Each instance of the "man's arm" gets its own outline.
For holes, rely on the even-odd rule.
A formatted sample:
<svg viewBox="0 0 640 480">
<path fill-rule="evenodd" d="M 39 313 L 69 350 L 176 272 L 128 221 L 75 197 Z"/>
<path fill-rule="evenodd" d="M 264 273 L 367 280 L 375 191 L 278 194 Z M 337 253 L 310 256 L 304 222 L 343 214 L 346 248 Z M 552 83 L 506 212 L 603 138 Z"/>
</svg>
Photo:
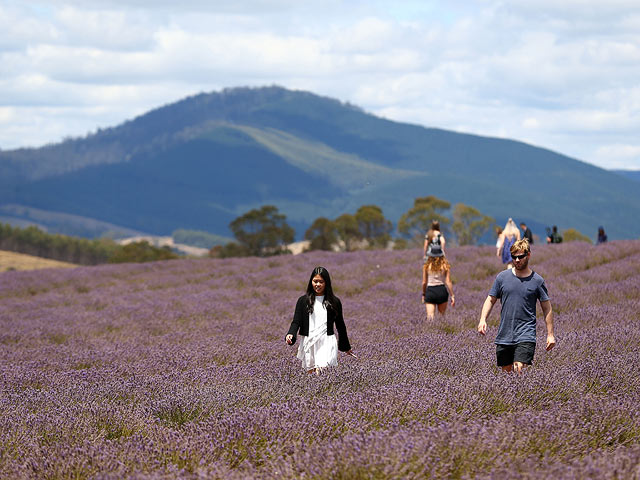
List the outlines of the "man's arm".
<svg viewBox="0 0 640 480">
<path fill-rule="evenodd" d="M 543 313 L 546 326 L 547 335 L 546 346 L 546 350 L 549 351 L 555 346 L 556 342 L 554 334 L 553 323 L 553 314 L 550 300 L 545 301 L 540 301 Z"/>
<path fill-rule="evenodd" d="M 487 328 L 486 320 L 490 313 L 493 307 L 497 300 L 497 298 L 489 295 L 486 299 L 483 305 L 480 320 L 478 324 L 477 329 L 480 334 L 485 335 Z"/>
</svg>

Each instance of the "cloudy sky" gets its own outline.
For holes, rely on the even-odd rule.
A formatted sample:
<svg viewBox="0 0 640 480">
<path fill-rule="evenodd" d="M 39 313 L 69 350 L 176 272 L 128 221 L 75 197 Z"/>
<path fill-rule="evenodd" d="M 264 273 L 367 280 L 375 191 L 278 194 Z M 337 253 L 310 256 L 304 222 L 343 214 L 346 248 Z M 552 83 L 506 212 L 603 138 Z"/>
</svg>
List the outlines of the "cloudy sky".
<svg viewBox="0 0 640 480">
<path fill-rule="evenodd" d="M 640 169 L 640 2 L 636 0 L 414 0 L 208 0 L 101 1 L 87 0 L 1 0 L 0 11 L 0 148 L 4 150 L 55 142 L 121 123 L 151 109 L 197 93 L 215 91 L 228 87 L 276 85 L 308 91 L 356 104 L 369 112 L 389 119 L 464 132 L 521 140 L 607 168 Z"/>
</svg>

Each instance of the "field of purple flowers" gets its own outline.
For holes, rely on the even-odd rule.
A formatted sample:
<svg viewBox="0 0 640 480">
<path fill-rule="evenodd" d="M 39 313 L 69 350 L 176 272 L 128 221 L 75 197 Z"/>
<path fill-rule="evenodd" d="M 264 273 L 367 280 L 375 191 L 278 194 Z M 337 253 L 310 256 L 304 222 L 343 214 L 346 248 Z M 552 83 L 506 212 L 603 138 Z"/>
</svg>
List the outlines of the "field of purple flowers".
<svg viewBox="0 0 640 480">
<path fill-rule="evenodd" d="M 448 248 L 457 305 L 429 324 L 420 301 L 421 254 L 419 250 L 308 254 L 267 258 L 178 260 L 155 263 L 0 273 L 0 477 L 57 479 L 182 478 L 346 479 L 425 478 L 562 478 L 623 479 L 640 477 L 640 241 L 621 241 L 595 247 L 584 243 L 534 246 L 530 266 L 546 278 L 552 300 L 558 344 L 552 352 L 544 352 L 544 324 L 539 322 L 539 345 L 533 367 L 520 377 L 497 371 L 493 341 L 498 323 L 499 304 L 492 313 L 487 338 L 480 337 L 475 329 L 483 301 L 501 264 L 492 247 Z M 342 300 L 350 340 L 359 358 L 339 357 L 340 366 L 308 376 L 283 340 L 298 296 L 303 293 L 312 268 L 321 264 L 331 271 L 335 292 Z"/>
</svg>

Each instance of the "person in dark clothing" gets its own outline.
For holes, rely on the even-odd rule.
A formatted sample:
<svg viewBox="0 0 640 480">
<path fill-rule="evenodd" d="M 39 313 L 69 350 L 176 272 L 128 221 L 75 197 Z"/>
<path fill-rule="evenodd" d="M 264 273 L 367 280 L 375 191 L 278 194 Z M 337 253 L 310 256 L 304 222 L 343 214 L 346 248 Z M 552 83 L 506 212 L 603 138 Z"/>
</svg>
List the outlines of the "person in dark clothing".
<svg viewBox="0 0 640 480">
<path fill-rule="evenodd" d="M 547 243 L 562 243 L 563 239 L 562 237 L 558 232 L 557 226 L 554 225 L 550 233 L 548 227 L 547 230 L 548 234 L 547 239 Z"/>
<path fill-rule="evenodd" d="M 527 239 L 530 245 L 534 244 L 533 236 L 531 231 L 524 222 L 520 222 L 520 227 L 523 231 L 523 238 Z"/>
<path fill-rule="evenodd" d="M 598 229 L 597 244 L 600 244 L 608 242 L 607 241 L 607 235 L 606 235 L 603 227 L 601 225 Z"/>
</svg>

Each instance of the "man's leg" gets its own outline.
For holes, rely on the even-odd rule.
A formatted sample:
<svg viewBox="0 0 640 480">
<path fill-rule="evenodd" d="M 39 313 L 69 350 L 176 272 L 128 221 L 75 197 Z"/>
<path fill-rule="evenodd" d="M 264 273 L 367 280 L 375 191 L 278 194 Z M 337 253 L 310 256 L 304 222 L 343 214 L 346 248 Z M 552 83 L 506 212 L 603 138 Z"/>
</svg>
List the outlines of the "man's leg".
<svg viewBox="0 0 640 480">
<path fill-rule="evenodd" d="M 515 346 L 511 345 L 505 345 L 497 344 L 496 347 L 497 364 L 502 370 L 506 372 L 510 372 L 513 370 L 514 358 Z"/>
<path fill-rule="evenodd" d="M 516 373 L 521 374 L 524 369 L 524 368 L 528 365 L 521 362 L 516 361 L 513 365 L 513 369 L 514 369 Z"/>
<path fill-rule="evenodd" d="M 535 342 L 523 342 L 515 345 L 514 356 L 514 370 L 518 373 L 522 373 L 526 367 L 532 364 L 533 359 L 535 351 Z"/>
</svg>

